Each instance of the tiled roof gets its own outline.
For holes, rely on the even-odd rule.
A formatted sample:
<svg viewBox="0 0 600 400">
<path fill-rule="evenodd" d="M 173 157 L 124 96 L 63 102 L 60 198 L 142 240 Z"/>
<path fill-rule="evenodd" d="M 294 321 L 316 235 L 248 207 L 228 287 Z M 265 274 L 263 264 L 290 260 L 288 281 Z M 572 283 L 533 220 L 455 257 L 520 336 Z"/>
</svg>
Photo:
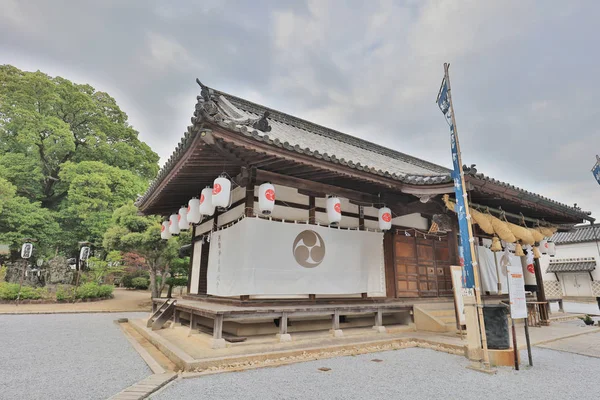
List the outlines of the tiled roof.
<svg viewBox="0 0 600 400">
<path fill-rule="evenodd" d="M 212 118 L 214 122 L 229 130 L 235 131 L 259 141 L 318 158 L 408 183 L 426 185 L 450 182 L 451 178 L 449 169 L 370 142 L 333 130 L 248 101 L 210 88 L 211 99 L 222 112 L 217 119 Z M 257 121 L 265 112 L 269 113 L 268 122 L 271 129 L 265 132 L 248 125 L 248 123 L 240 123 L 240 114 Z M 204 98 L 199 96 L 197 110 L 206 118 L 211 119 L 211 115 L 207 115 Z M 235 107 L 233 116 L 227 115 L 232 109 L 229 104 Z"/>
<path fill-rule="evenodd" d="M 568 209 L 570 211 L 581 215 L 582 217 L 591 215 L 591 212 L 587 212 L 575 207 L 565 204 L 526 190 L 496 179 L 492 178 L 481 173 L 477 173 L 473 176 L 477 179 L 493 183 L 497 185 L 511 189 L 521 193 L 521 198 L 535 203 L 553 208 L 559 207 Z"/>
<path fill-rule="evenodd" d="M 591 271 L 595 270 L 596 266 L 595 258 L 591 257 L 586 258 L 579 258 L 557 259 L 551 260 L 546 272 L 548 273 L 567 272 L 584 272 Z"/>
<path fill-rule="evenodd" d="M 597 240 L 600 241 L 600 224 L 596 224 L 592 225 L 575 226 L 573 230 L 567 232 L 558 232 L 553 235 L 550 240 L 554 241 L 557 244 L 566 244 L 575 243 L 592 242 Z"/>
<path fill-rule="evenodd" d="M 192 123 L 207 121 L 261 142 L 327 161 L 413 185 L 432 185 L 452 182 L 451 170 L 436 164 L 330 129 L 205 86 L 198 81 L 202 88 L 202 94 L 198 99 Z M 142 204 L 164 179 L 187 149 L 196 135 L 196 131 L 190 127 L 173 154 L 165 164 L 148 190 L 136 203 Z M 534 202 L 557 208 L 562 208 L 579 215 L 589 215 L 580 210 L 477 173 L 474 178 L 487 181 L 519 191 Z"/>
</svg>

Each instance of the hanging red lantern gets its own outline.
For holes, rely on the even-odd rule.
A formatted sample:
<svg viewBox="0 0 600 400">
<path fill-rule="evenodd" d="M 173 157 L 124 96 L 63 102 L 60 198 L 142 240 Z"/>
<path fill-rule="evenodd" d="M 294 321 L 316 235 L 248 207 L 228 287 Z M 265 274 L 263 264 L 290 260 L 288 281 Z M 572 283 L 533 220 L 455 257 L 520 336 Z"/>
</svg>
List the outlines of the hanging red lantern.
<svg viewBox="0 0 600 400">
<path fill-rule="evenodd" d="M 215 208 L 212 202 L 212 188 L 208 187 L 202 190 L 199 202 L 199 210 L 201 215 L 213 216 Z"/>
<path fill-rule="evenodd" d="M 338 225 L 342 218 L 341 207 L 341 203 L 339 197 L 332 196 L 327 199 L 326 205 L 328 220 L 331 225 Z"/>
<path fill-rule="evenodd" d="M 196 224 L 200 222 L 201 218 L 199 207 L 200 202 L 198 198 L 194 197 L 195 198 L 190 199 L 188 203 L 187 214 L 187 219 L 189 223 Z"/>
<path fill-rule="evenodd" d="M 271 214 L 274 208 L 275 202 L 275 187 L 270 183 L 264 183 L 259 186 L 259 208 L 262 214 L 267 214 L 265 215 Z"/>
<path fill-rule="evenodd" d="M 213 184 L 212 195 L 212 202 L 213 206 L 221 208 L 226 208 L 230 206 L 231 181 L 222 175 L 215 179 Z"/>
<path fill-rule="evenodd" d="M 189 229 L 189 223 L 187 219 L 187 208 L 182 206 L 179 210 L 178 215 L 178 221 L 179 229 L 181 230 L 185 230 Z"/>
<path fill-rule="evenodd" d="M 379 229 L 384 231 L 387 230 L 391 229 L 392 225 L 392 214 L 391 210 L 387 207 L 384 207 L 379 209 L 379 214 L 378 212 L 379 218 L 378 217 L 379 223 Z"/>
</svg>

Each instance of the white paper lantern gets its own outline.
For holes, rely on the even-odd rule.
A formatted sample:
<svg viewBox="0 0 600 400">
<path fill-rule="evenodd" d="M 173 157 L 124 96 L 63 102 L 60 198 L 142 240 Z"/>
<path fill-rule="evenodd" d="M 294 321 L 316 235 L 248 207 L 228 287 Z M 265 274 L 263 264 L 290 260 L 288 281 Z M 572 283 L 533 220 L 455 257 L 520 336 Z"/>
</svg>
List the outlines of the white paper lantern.
<svg viewBox="0 0 600 400">
<path fill-rule="evenodd" d="M 171 238 L 171 234 L 169 230 L 169 221 L 164 221 L 161 226 L 161 239 L 163 239 L 167 240 L 167 239 Z"/>
<path fill-rule="evenodd" d="M 264 183 L 259 186 L 259 208 L 262 214 L 266 214 L 267 215 L 271 214 L 274 208 L 275 202 L 275 187 L 270 183 Z"/>
<path fill-rule="evenodd" d="M 79 257 L 80 261 L 84 261 L 88 260 L 91 252 L 90 247 L 86 246 L 85 246 L 80 249 L 80 255 Z"/>
<path fill-rule="evenodd" d="M 225 208 L 229 207 L 230 203 L 231 183 L 225 176 L 220 176 L 214 180 L 212 192 L 212 202 L 213 206 L 221 208 Z"/>
<path fill-rule="evenodd" d="M 208 187 L 202 190 L 199 202 L 199 211 L 201 215 L 213 216 L 215 208 L 212 202 L 212 188 Z"/>
<path fill-rule="evenodd" d="M 326 204 L 327 214 L 330 225 L 336 225 L 340 222 L 342 217 L 341 208 L 341 203 L 338 197 L 328 197 Z"/>
<path fill-rule="evenodd" d="M 22 245 L 21 254 L 21 258 L 26 259 L 30 258 L 32 254 L 33 250 L 33 244 L 31 243 L 25 243 Z"/>
<path fill-rule="evenodd" d="M 547 243 L 548 253 L 550 257 L 554 257 L 556 254 L 556 247 L 554 242 L 552 242 L 548 241 Z"/>
<path fill-rule="evenodd" d="M 178 214 L 171 214 L 169 218 L 169 232 L 173 235 L 178 235 L 180 232 L 178 221 Z"/>
<path fill-rule="evenodd" d="M 190 199 L 188 203 L 187 214 L 187 219 L 189 223 L 196 224 L 200 222 L 201 218 L 201 216 L 199 206 L 200 202 L 198 198 L 194 197 L 194 198 Z"/>
<path fill-rule="evenodd" d="M 548 252 L 548 243 L 546 239 L 543 239 L 543 240 L 539 242 L 539 249 L 542 255 L 543 254 L 547 254 Z"/>
<path fill-rule="evenodd" d="M 387 230 L 391 229 L 392 223 L 392 214 L 390 209 L 386 207 L 384 207 L 379 209 L 379 214 L 378 212 L 379 218 L 379 229 L 382 230 Z"/>
<path fill-rule="evenodd" d="M 189 229 L 189 223 L 187 219 L 187 208 L 185 207 L 181 207 L 178 212 L 178 221 L 179 229 L 181 230 L 185 230 Z"/>
<path fill-rule="evenodd" d="M 527 249 L 527 253 L 525 256 L 521 256 L 522 270 L 523 270 L 524 280 L 525 285 L 532 286 L 538 285 L 537 284 L 535 273 L 534 258 L 532 249 Z"/>
</svg>

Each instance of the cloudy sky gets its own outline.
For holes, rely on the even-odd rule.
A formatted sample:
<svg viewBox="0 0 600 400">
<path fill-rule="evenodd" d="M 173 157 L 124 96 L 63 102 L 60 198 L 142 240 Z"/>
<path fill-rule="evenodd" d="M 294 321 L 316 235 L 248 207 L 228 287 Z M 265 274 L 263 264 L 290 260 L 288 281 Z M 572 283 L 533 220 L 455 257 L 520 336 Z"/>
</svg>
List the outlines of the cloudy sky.
<svg viewBox="0 0 600 400">
<path fill-rule="evenodd" d="M 9 63 L 26 70 L 37 70 L 91 85 L 114 96 L 142 137 L 166 161 L 189 123 L 199 89 L 194 81 L 198 76 L 204 84 L 445 166 L 450 166 L 448 127 L 434 102 L 443 73 L 443 62 L 450 62 L 453 95 L 464 163 L 475 164 L 480 172 L 571 205 L 575 203 L 600 217 L 600 188 L 590 172 L 600 148 L 598 21 L 600 17 L 600 3 L 593 1 L 514 0 L 494 1 L 425 0 L 419 1 L 236 0 L 154 1 L 0 0 L 0 63 Z"/>
</svg>

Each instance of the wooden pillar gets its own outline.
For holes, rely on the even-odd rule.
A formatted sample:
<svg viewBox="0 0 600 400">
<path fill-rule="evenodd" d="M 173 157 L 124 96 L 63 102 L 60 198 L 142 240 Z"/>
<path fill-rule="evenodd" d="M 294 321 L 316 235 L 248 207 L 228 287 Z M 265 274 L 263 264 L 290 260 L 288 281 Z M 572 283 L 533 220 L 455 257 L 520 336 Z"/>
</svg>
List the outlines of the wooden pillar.
<svg viewBox="0 0 600 400">
<path fill-rule="evenodd" d="M 359 218 L 359 230 L 364 231 L 365 229 L 364 209 L 364 206 L 360 205 L 358 205 Z M 361 293 L 361 298 L 363 299 L 367 299 L 368 297 L 368 293 L 364 292 L 365 293 Z"/>
<path fill-rule="evenodd" d="M 254 198 L 255 184 L 254 179 L 250 179 L 246 187 L 245 208 L 245 216 L 250 217 L 250 216 L 254 216 Z"/>
<path fill-rule="evenodd" d="M 313 196 L 309 196 L 309 224 L 316 224 L 316 206 L 315 197 Z"/>
<path fill-rule="evenodd" d="M 310 197 L 309 195 L 309 224 L 313 224 L 312 225 L 316 224 L 316 204 L 315 197 L 311 195 Z M 316 299 L 316 295 L 314 294 L 309 294 L 309 299 L 315 301 Z"/>
<path fill-rule="evenodd" d="M 215 315 L 214 321 L 213 334 L 213 339 L 222 339 L 223 316 L 222 314 L 221 314 L 217 314 L 219 315 Z"/>
<path fill-rule="evenodd" d="M 195 242 L 194 240 L 196 231 L 196 226 L 194 223 L 192 226 L 191 247 L 190 262 L 188 270 L 187 294 L 190 294 L 191 284 L 192 273 L 194 256 Z"/>
<path fill-rule="evenodd" d="M 549 325 L 549 320 L 548 311 L 549 305 L 547 302 L 543 280 L 543 277 L 539 260 L 540 259 L 534 258 L 534 266 L 537 288 L 536 294 L 538 302 L 545 302 L 545 304 L 540 307 L 540 317 L 542 324 Z"/>
<path fill-rule="evenodd" d="M 245 216 L 250 217 L 254 216 L 254 198 L 255 184 L 255 180 L 253 176 L 251 176 L 246 186 L 245 209 Z M 251 297 L 248 295 L 241 295 L 240 298 L 241 301 L 248 301 Z"/>
</svg>

